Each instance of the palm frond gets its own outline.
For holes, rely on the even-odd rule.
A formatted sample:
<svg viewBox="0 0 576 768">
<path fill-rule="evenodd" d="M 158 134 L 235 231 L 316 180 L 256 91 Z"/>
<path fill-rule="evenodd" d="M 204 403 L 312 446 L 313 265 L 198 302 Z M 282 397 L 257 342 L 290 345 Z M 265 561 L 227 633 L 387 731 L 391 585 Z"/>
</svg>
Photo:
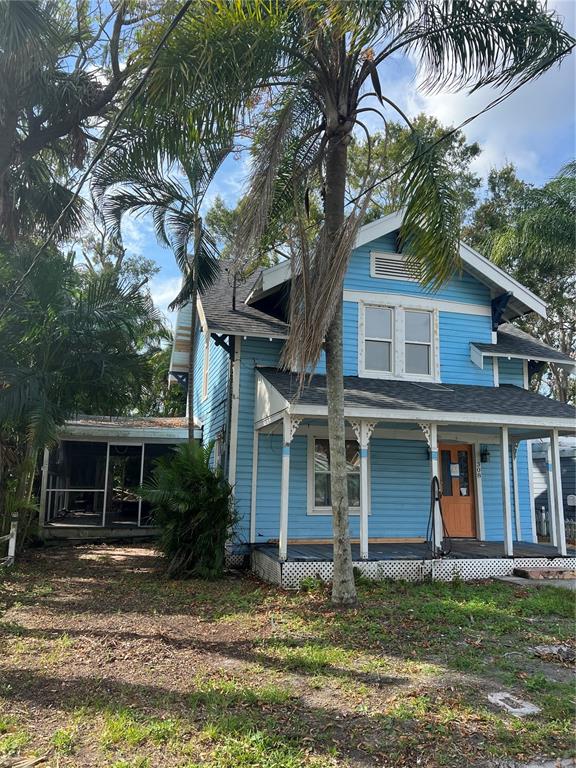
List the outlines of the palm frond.
<svg viewBox="0 0 576 768">
<path fill-rule="evenodd" d="M 414 148 L 411 162 L 405 169 L 400 179 L 400 204 L 405 210 L 400 233 L 401 248 L 406 255 L 408 268 L 420 279 L 423 285 L 431 289 L 437 289 L 460 269 L 459 245 L 461 214 L 459 197 L 453 183 L 446 157 L 428 140 L 423 140 L 414 132 L 410 138 Z"/>
<path fill-rule="evenodd" d="M 496 0 L 488 3 L 483 0 L 439 0 L 433 3 L 426 0 L 413 0 L 408 6 L 410 16 L 406 16 L 405 4 L 401 3 L 396 35 L 380 55 L 380 59 L 400 49 L 412 51 L 415 55 L 424 88 L 430 91 L 469 87 L 472 91 L 484 86 L 505 87 L 513 83 L 520 85 L 538 77 L 568 54 L 576 42 L 565 30 L 557 13 L 547 10 L 545 5 L 535 1 L 513 0 Z"/>
</svg>

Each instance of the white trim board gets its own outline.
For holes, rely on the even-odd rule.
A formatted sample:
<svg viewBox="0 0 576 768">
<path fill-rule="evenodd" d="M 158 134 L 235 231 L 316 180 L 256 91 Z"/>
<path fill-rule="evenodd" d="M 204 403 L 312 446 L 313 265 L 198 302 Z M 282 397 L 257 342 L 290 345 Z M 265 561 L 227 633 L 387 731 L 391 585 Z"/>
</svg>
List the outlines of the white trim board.
<svg viewBox="0 0 576 768">
<path fill-rule="evenodd" d="M 374 291 L 366 291 L 345 289 L 343 293 L 344 301 L 396 307 L 402 307 L 408 309 L 414 309 L 433 310 L 463 314 L 477 315 L 491 317 L 491 306 L 433 298 L 428 298 L 424 296 L 412 296 L 400 293 L 386 293 Z"/>
<path fill-rule="evenodd" d="M 539 362 L 553 363 L 570 371 L 576 368 L 576 361 L 562 361 L 549 357 L 544 354 L 538 354 L 537 356 L 518 353 L 512 353 L 489 351 L 489 352 L 479 349 L 472 341 L 470 344 L 471 355 L 470 356 L 473 363 L 482 370 L 484 362 L 484 358 L 503 359 L 518 359 L 526 362 L 530 360 L 536 360 Z M 527 369 L 524 373 L 525 383 L 527 376 Z"/>
<path fill-rule="evenodd" d="M 435 421 L 440 423 L 459 424 L 480 424 L 518 426 L 554 428 L 566 429 L 573 432 L 574 420 L 570 418 L 545 418 L 492 414 L 473 414 L 466 412 L 455 412 L 416 410 L 405 411 L 389 409 L 356 407 L 345 407 L 345 418 L 362 418 L 372 420 L 406 422 L 426 422 Z M 288 407 L 290 414 L 297 417 L 327 417 L 327 406 L 295 404 Z"/>
</svg>

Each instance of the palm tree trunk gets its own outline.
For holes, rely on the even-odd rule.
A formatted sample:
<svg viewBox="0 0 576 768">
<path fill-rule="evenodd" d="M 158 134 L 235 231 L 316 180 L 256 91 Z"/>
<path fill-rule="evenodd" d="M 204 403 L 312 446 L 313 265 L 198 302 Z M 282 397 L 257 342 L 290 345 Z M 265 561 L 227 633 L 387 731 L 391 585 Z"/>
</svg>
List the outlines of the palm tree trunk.
<svg viewBox="0 0 576 768">
<path fill-rule="evenodd" d="M 341 299 L 327 334 L 325 343 L 326 363 L 328 427 L 330 454 L 332 514 L 333 518 L 333 575 L 332 602 L 339 605 L 350 605 L 356 603 L 356 590 L 354 580 L 349 530 L 349 518 L 345 442 L 343 363 L 343 303 Z M 341 134 L 331 137 L 328 146 L 326 160 L 326 191 L 324 207 L 327 236 L 326 248 L 331 248 L 344 222 L 344 201 L 347 164 L 347 142 Z"/>
</svg>

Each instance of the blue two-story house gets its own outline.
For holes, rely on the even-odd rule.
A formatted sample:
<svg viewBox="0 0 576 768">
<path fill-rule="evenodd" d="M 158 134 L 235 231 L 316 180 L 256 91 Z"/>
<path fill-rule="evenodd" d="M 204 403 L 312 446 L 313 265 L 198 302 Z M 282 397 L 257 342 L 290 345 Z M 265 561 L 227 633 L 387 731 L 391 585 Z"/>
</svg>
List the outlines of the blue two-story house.
<svg viewBox="0 0 576 768">
<path fill-rule="evenodd" d="M 529 391 L 530 375 L 541 365 L 552 362 L 573 369 L 575 361 L 510 325 L 516 319 L 532 311 L 544 317 L 547 310 L 542 300 L 471 248 L 461 244 L 462 270 L 436 292 L 429 291 L 411 274 L 396 244 L 402 214 L 393 214 L 361 228 L 344 281 L 344 374 L 350 526 L 355 563 L 369 576 L 450 577 L 456 567 L 463 578 L 511 572 L 514 564 L 567 555 L 560 483 L 558 437 L 575 429 L 575 408 Z M 214 460 L 223 466 L 233 487 L 240 521 L 234 553 L 251 552 L 253 567 L 264 577 L 292 587 L 306 574 L 330 578 L 332 529 L 325 376 L 322 359 L 308 385 L 299 393 L 297 376 L 277 367 L 289 328 L 286 321 L 291 279 L 290 264 L 282 263 L 256 274 L 242 284 L 224 270 L 218 282 L 198 302 L 199 319 L 195 349 L 195 417 L 202 425 L 204 441 L 215 440 Z M 531 485 L 530 439 L 551 437 L 550 488 L 554 502 L 552 546 L 538 545 Z M 190 308 L 179 313 L 171 369 L 180 378 L 188 369 Z M 442 499 L 434 491 L 432 479 L 438 478 Z"/>
</svg>

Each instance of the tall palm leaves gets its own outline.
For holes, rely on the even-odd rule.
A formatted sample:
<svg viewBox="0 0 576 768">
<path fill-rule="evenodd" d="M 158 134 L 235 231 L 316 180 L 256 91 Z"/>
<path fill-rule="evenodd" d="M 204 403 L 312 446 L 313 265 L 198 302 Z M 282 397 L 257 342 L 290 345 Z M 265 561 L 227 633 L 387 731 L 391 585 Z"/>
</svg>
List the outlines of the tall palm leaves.
<svg viewBox="0 0 576 768">
<path fill-rule="evenodd" d="M 324 345 L 326 354 L 334 540 L 334 601 L 344 604 L 355 600 L 348 532 L 348 505 L 344 457 L 344 421 L 342 371 L 342 282 L 351 249 L 369 194 L 363 195 L 355 210 L 347 218 L 345 192 L 348 169 L 347 146 L 355 129 L 368 131 L 362 121 L 364 111 L 379 112 L 386 126 L 386 111 L 404 114 L 383 92 L 378 70 L 394 55 L 409 54 L 417 61 L 419 78 L 428 90 L 465 87 L 474 90 L 486 85 L 516 87 L 538 76 L 568 53 L 574 42 L 564 31 L 557 17 L 534 0 L 435 0 L 356 0 L 350 3 L 339 0 L 199 0 L 193 12 L 175 32 L 148 84 L 147 109 L 177 110 L 180 102 L 187 122 L 197 139 L 217 135 L 232 122 L 242 126 L 247 115 L 265 123 L 259 132 L 245 218 L 237 248 L 259 248 L 271 220 L 278 215 L 297 216 L 302 241 L 291 293 L 291 329 L 283 361 L 304 371 L 314 366 Z M 424 281 L 436 287 L 458 268 L 459 207 L 440 154 L 411 126 L 413 152 L 401 178 L 405 216 L 399 240 L 409 259 L 419 263 Z M 317 238 L 309 244 L 305 218 L 310 191 L 321 196 L 324 220 Z M 147 48 L 161 34 L 161 27 L 152 29 Z"/>
<path fill-rule="evenodd" d="M 226 141 L 217 141 L 195 148 L 192 156 L 181 158 L 177 165 L 165 148 L 170 136 L 164 135 L 159 146 L 147 132 L 137 129 L 130 135 L 120 136 L 95 171 L 92 183 L 92 190 L 100 212 L 111 235 L 120 241 L 122 217 L 129 213 L 136 215 L 151 214 L 157 239 L 172 250 L 183 276 L 181 289 L 170 306 L 176 308 L 191 304 L 192 314 L 188 382 L 188 407 L 189 441 L 194 440 L 194 350 L 196 326 L 196 306 L 198 292 L 202 293 L 213 284 L 219 272 L 218 253 L 215 241 L 203 225 L 200 209 L 210 182 L 230 148 Z M 178 170 L 183 176 L 187 186 L 177 176 Z"/>
</svg>

